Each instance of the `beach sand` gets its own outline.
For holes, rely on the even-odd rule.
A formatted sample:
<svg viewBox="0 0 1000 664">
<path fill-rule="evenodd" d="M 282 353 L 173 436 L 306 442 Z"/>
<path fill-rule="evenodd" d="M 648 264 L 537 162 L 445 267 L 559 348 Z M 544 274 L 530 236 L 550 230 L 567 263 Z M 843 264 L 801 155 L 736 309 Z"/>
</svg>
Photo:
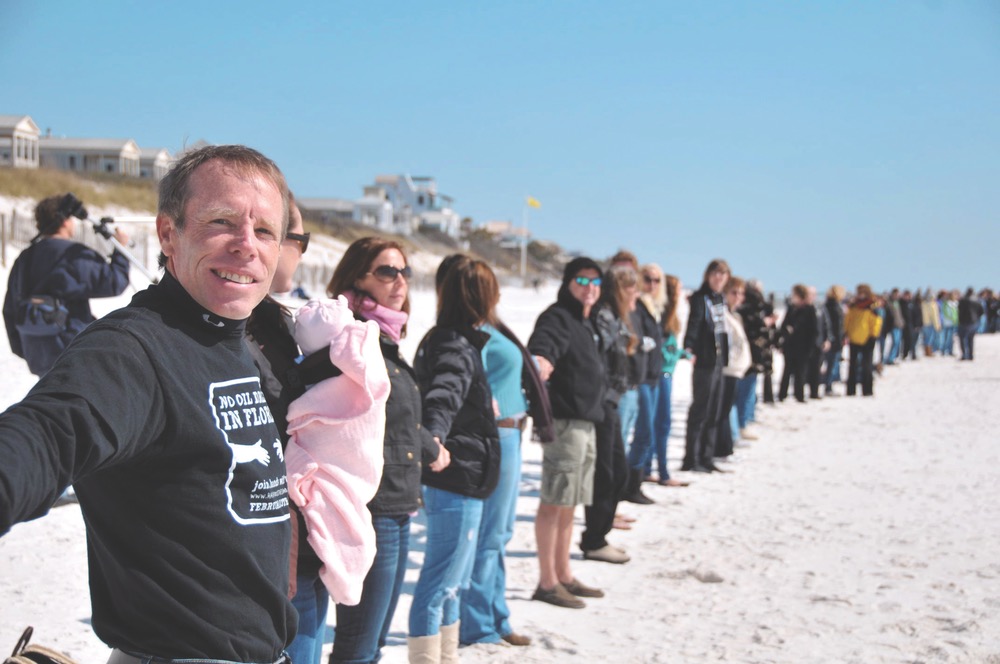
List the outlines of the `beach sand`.
<svg viewBox="0 0 1000 664">
<path fill-rule="evenodd" d="M 688 489 L 644 485 L 656 505 L 623 505 L 619 510 L 638 518 L 632 531 L 613 531 L 609 539 L 633 557 L 625 566 L 583 560 L 574 549 L 574 570 L 580 579 L 607 592 L 581 610 L 563 609 L 529 600 L 537 582 L 533 527 L 540 477 L 541 446 L 526 441 L 515 537 L 507 550 L 508 596 L 515 630 L 534 638 L 529 648 L 494 645 L 462 648 L 463 662 L 925 662 L 1000 662 L 1000 453 L 995 414 L 1000 413 L 1000 336 L 978 336 L 976 362 L 934 357 L 886 369 L 873 398 L 830 398 L 807 404 L 758 405 L 760 439 L 737 451 L 726 475 L 676 474 L 693 482 Z M 0 543 L 0 653 L 12 647 L 24 626 L 34 625 L 37 642 L 65 651 L 84 664 L 105 663 L 109 651 L 91 631 L 84 532 L 79 507 L 57 507 L 41 519 L 16 526 Z M 382 662 L 405 663 L 407 614 L 423 551 L 423 519 L 417 516 L 413 530 L 409 572 Z M 679 466 L 690 387 L 690 366 L 683 362 L 674 383 L 674 425 L 670 440 L 671 468 Z M 524 339 L 548 294 L 509 297 L 505 289 L 504 316 Z M 17 400 L 32 383 L 19 359 L 0 355 L 0 370 L 13 381 L 0 394 L 6 404 Z M 425 329 L 434 309 L 417 305 L 411 330 Z M 420 335 L 412 332 L 405 348 L 410 358 Z"/>
</svg>

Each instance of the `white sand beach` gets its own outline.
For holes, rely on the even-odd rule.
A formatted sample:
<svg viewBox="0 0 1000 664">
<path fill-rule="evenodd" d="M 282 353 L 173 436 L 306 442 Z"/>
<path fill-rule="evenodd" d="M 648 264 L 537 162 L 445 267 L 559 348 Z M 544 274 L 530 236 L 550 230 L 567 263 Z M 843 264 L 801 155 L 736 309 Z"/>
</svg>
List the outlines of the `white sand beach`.
<svg viewBox="0 0 1000 664">
<path fill-rule="evenodd" d="M 996 416 L 1000 411 L 1000 336 L 980 335 L 975 363 L 935 357 L 886 369 L 871 398 L 831 398 L 803 405 L 758 406 L 760 439 L 737 451 L 728 475 L 677 474 L 693 482 L 687 489 L 646 485 L 654 506 L 623 505 L 621 511 L 638 518 L 632 531 L 613 531 L 610 539 L 633 557 L 625 566 L 575 559 L 578 578 L 607 592 L 578 611 L 530 601 L 537 579 L 533 526 L 540 472 L 540 445 L 526 441 L 515 537 L 507 552 L 508 591 L 515 629 L 535 639 L 531 647 L 475 646 L 460 650 L 464 662 L 907 662 L 1000 662 L 1000 452 Z M 15 527 L 0 543 L 0 653 L 12 647 L 24 626 L 34 625 L 36 641 L 66 652 L 83 664 L 104 664 L 109 649 L 91 632 L 84 529 L 77 504 L 55 508 L 45 517 Z M 411 543 L 411 566 L 383 662 L 405 663 L 407 614 L 422 555 L 424 529 L 418 516 Z M 501 312 L 519 335 L 527 336 L 539 311 L 552 301 L 554 291 L 505 290 Z M 683 362 L 674 383 L 674 426 L 670 442 L 671 467 L 679 466 L 690 387 L 690 367 Z M 0 405 L 18 401 L 33 382 L 22 361 L 0 350 Z M 410 335 L 404 348 L 409 357 L 433 316 L 432 295 L 416 294 Z M 333 611 L 327 640 L 333 641 Z"/>
</svg>

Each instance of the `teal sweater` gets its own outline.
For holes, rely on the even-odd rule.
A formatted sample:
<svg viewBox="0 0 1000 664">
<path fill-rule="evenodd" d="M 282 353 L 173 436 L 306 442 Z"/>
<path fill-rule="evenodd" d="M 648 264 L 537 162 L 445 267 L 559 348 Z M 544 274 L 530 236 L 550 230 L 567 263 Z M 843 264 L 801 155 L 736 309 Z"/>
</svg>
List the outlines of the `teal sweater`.
<svg viewBox="0 0 1000 664">
<path fill-rule="evenodd" d="M 523 357 L 519 348 L 503 334 L 487 323 L 480 328 L 491 336 L 481 351 L 488 382 L 494 398 L 497 402 L 499 410 L 498 420 L 526 413 L 528 405 L 522 389 Z"/>
<path fill-rule="evenodd" d="M 679 347 L 678 340 L 674 333 L 666 333 L 664 341 L 661 347 L 662 359 L 662 372 L 670 376 L 674 373 L 677 363 L 681 359 L 688 359 L 692 356 L 687 351 Z"/>
</svg>

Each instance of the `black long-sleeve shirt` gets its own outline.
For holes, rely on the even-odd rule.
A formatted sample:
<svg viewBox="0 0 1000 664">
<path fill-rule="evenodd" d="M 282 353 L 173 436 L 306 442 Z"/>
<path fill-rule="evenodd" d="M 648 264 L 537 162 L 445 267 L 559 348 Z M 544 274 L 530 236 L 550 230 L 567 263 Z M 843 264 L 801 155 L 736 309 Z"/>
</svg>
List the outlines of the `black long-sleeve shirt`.
<svg viewBox="0 0 1000 664">
<path fill-rule="evenodd" d="M 76 487 L 87 530 L 94 631 L 108 646 L 163 658 L 219 659 L 241 662 L 275 661 L 294 634 L 297 617 L 287 597 L 290 529 L 285 466 L 278 434 L 262 392 L 260 378 L 243 342 L 244 322 L 221 319 L 202 309 L 168 273 L 160 284 L 135 295 L 130 305 L 92 324 L 76 338 L 20 404 L 11 407 L 0 418 L 0 534 L 16 523 L 42 516 L 70 482 Z"/>
</svg>

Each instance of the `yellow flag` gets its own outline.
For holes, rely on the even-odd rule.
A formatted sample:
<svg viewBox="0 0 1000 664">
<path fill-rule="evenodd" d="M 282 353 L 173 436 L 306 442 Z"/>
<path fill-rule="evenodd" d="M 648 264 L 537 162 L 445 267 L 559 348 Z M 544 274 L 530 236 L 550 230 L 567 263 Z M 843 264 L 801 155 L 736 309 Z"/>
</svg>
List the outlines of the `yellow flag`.
<svg viewBox="0 0 1000 664">
<path fill-rule="evenodd" d="M 526 199 L 526 203 L 529 207 L 536 208 L 541 208 L 541 203 L 536 198 L 529 196 Z"/>
</svg>

